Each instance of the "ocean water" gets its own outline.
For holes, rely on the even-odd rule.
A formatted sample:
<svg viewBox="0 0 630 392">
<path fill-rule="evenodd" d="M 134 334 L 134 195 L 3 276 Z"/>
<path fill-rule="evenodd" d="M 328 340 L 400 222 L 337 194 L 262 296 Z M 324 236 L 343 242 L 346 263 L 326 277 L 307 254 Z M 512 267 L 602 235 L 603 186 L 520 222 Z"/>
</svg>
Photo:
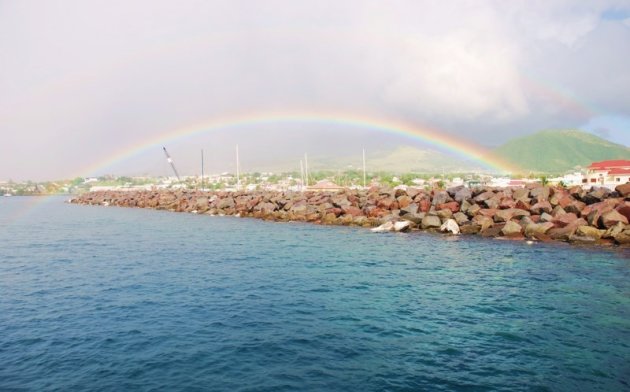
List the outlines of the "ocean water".
<svg viewBox="0 0 630 392">
<path fill-rule="evenodd" d="M 138 209 L 68 205 L 56 197 L 23 213 L 33 198 L 0 198 L 0 390 L 199 391 L 614 391 L 630 390 L 630 254 L 623 249 L 596 250 L 559 244 L 533 245 L 517 242 L 423 234 L 374 234 L 364 229 L 205 216 Z"/>
</svg>

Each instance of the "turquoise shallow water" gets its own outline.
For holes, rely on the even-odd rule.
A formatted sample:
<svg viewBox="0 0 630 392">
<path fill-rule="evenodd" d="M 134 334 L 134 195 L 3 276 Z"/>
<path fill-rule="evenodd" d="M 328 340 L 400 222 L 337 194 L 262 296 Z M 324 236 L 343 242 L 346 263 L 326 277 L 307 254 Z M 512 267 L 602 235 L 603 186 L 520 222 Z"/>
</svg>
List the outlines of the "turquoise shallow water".
<svg viewBox="0 0 630 392">
<path fill-rule="evenodd" d="M 58 197 L 19 215 L 32 199 L 15 197 L 0 199 L 0 390 L 69 390 L 356 391 L 498 391 L 531 390 L 549 391 L 630 390 L 630 255 L 624 250 L 594 250 L 555 244 L 534 246 L 495 240 L 443 237 L 417 233 L 377 235 L 363 229 L 275 223 L 247 219 L 212 217 L 144 210 L 66 205 Z"/>
</svg>

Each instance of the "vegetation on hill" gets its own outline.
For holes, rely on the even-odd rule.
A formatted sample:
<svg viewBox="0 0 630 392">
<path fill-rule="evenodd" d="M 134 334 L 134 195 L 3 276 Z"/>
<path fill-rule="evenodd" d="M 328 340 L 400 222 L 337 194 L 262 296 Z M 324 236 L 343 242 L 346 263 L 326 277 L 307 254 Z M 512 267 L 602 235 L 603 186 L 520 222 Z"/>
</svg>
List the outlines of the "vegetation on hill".
<svg viewBox="0 0 630 392">
<path fill-rule="evenodd" d="M 467 172 L 483 170 L 482 166 L 478 163 L 465 160 L 460 157 L 433 149 L 409 145 L 405 146 L 399 146 L 393 149 L 385 149 L 377 151 L 367 151 L 367 171 L 376 171 L 396 173 L 400 174 L 407 173 L 430 173 L 435 174 L 444 173 Z M 363 160 L 359 149 L 357 153 L 342 157 L 314 157 L 308 162 L 314 170 L 361 170 Z"/>
<path fill-rule="evenodd" d="M 614 159 L 630 159 L 630 148 L 610 142 L 591 134 L 575 130 L 551 130 L 549 131 L 542 131 L 529 136 L 513 139 L 494 150 L 494 153 L 521 168 L 537 172 L 558 173 L 573 169 L 577 166 L 587 167 L 591 162 Z"/>
</svg>

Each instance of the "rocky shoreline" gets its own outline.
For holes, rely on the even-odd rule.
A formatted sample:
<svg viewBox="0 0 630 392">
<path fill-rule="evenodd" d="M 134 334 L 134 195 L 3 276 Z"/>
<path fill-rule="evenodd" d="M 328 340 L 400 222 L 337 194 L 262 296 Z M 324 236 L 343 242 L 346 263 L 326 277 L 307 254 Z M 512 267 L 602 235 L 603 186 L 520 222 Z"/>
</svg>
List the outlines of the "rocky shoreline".
<svg viewBox="0 0 630 392">
<path fill-rule="evenodd" d="M 614 245 L 630 245 L 630 183 L 618 186 L 614 192 L 602 187 L 585 190 L 580 187 L 567 188 L 543 186 L 537 183 L 524 188 L 499 188 L 481 187 L 472 189 L 461 186 L 442 190 L 374 188 L 361 190 L 349 189 L 336 192 L 305 191 L 299 192 L 258 191 L 246 192 L 211 192 L 188 190 L 115 191 L 88 192 L 71 199 L 71 203 L 89 205 L 105 205 L 154 209 L 203 214 L 249 217 L 275 221 L 300 221 L 328 225 L 347 225 L 368 227 L 375 231 L 404 231 L 419 230 L 502 238 L 518 240 L 559 241 L 581 244 Z"/>
</svg>

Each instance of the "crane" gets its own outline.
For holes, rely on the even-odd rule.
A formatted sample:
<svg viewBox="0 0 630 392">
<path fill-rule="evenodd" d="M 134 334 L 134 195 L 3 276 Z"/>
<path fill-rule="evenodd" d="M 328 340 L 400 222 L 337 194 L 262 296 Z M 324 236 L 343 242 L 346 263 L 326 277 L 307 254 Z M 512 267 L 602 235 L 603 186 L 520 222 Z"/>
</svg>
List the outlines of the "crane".
<svg viewBox="0 0 630 392">
<path fill-rule="evenodd" d="M 163 150 L 168 162 L 172 168 L 172 170 L 174 171 L 176 178 L 177 176 L 178 181 L 181 181 L 180 177 L 174 164 L 172 159 L 167 151 L 165 147 L 163 147 Z"/>
</svg>

